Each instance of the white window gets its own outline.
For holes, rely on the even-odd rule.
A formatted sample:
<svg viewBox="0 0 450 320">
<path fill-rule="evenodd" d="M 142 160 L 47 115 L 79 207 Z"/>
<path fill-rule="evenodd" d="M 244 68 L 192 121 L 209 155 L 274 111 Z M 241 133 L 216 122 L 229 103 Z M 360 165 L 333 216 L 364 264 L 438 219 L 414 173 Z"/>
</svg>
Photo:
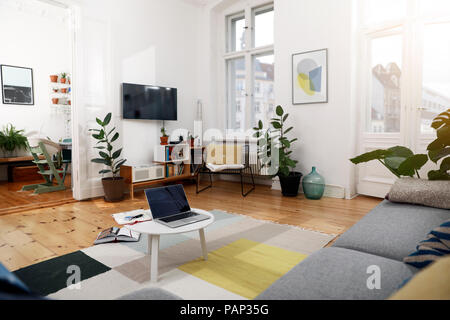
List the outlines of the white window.
<svg viewBox="0 0 450 320">
<path fill-rule="evenodd" d="M 241 11 L 226 17 L 226 28 L 227 32 L 226 43 L 226 52 L 224 58 L 226 69 L 226 85 L 227 129 L 233 131 L 244 131 L 255 126 L 260 119 L 267 124 L 273 114 L 273 110 L 267 106 L 275 104 L 273 91 L 275 70 L 273 41 L 274 37 L 274 4 L 266 4 L 261 6 L 252 7 L 252 6 L 243 7 Z M 254 100 L 257 96 L 258 101 Z"/>
</svg>

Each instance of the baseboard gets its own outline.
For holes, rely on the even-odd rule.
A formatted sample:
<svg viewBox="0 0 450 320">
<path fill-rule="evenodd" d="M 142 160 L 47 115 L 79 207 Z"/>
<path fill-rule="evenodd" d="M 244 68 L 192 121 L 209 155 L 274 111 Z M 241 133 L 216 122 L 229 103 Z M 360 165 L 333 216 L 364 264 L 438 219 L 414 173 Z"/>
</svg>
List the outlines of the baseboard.
<svg viewBox="0 0 450 320">
<path fill-rule="evenodd" d="M 343 199 L 345 198 L 345 188 L 340 186 L 332 185 L 325 185 L 324 197 L 336 198 Z M 272 180 L 272 189 L 275 190 L 281 190 L 280 182 L 279 181 L 278 177 L 277 177 Z M 302 187 L 301 184 L 298 192 L 303 193 Z"/>
</svg>

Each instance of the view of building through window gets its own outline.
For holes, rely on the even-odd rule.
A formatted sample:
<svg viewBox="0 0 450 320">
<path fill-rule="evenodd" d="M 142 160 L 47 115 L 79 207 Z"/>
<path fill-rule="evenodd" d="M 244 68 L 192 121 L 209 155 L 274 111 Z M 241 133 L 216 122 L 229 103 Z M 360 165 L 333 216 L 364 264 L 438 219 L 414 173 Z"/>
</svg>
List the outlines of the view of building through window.
<svg viewBox="0 0 450 320">
<path fill-rule="evenodd" d="M 251 17 L 245 16 L 244 12 L 227 17 L 228 34 L 227 47 L 232 56 L 228 59 L 225 55 L 227 70 L 227 108 L 228 114 L 227 129 L 234 131 L 242 131 L 255 126 L 260 119 L 266 124 L 274 115 L 275 98 L 274 93 L 274 79 L 275 69 L 273 47 L 273 31 L 274 13 L 273 4 L 251 9 Z M 250 38 L 252 42 L 248 45 L 245 41 Z M 251 32 L 251 37 L 247 37 L 247 32 Z M 254 28 L 245 28 L 246 25 Z M 246 60 L 250 65 L 246 66 Z"/>
</svg>

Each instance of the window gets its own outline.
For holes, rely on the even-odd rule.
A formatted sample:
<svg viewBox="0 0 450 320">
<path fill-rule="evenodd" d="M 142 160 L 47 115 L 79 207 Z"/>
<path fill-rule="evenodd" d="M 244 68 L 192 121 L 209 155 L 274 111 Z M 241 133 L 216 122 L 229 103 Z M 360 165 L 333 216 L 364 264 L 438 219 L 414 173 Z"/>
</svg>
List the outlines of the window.
<svg viewBox="0 0 450 320">
<path fill-rule="evenodd" d="M 234 131 L 244 131 L 254 126 L 260 120 L 266 123 L 273 116 L 273 108 L 268 107 L 275 104 L 274 97 L 274 72 L 275 74 L 273 39 L 274 8 L 273 4 L 263 6 L 242 8 L 242 11 L 226 17 L 227 34 L 226 41 L 226 52 L 224 56 L 226 71 L 226 79 L 227 129 Z"/>
<path fill-rule="evenodd" d="M 370 66 L 371 80 L 371 100 L 368 106 L 370 109 L 367 114 L 369 115 L 368 128 L 369 132 L 400 132 L 400 112 L 401 108 L 400 101 L 401 95 L 400 81 L 402 73 L 402 36 L 394 33 L 393 35 L 385 35 L 371 39 L 369 44 L 371 48 L 370 54 L 371 62 Z"/>
</svg>

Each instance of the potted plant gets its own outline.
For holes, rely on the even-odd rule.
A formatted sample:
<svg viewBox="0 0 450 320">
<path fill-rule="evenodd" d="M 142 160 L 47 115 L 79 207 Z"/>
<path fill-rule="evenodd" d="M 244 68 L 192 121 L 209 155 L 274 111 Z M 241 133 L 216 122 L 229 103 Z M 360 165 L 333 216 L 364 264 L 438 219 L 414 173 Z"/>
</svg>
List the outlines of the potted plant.
<svg viewBox="0 0 450 320">
<path fill-rule="evenodd" d="M 428 161 L 429 159 L 436 164 L 440 161 L 440 165 L 438 170 L 430 170 L 428 173 L 428 180 L 450 180 L 450 108 L 437 116 L 432 123 L 432 128 L 436 129 L 437 139 L 430 143 L 427 148 L 428 154 L 415 154 L 409 149 L 403 146 L 397 146 L 387 149 L 379 149 L 362 154 L 349 160 L 353 163 L 358 164 L 368 162 L 375 160 L 379 162 L 398 178 L 405 177 L 414 177 L 421 179 L 419 171 Z"/>
<path fill-rule="evenodd" d="M 58 79 L 58 75 L 50 75 L 50 79 L 52 83 L 56 83 Z"/>
<path fill-rule="evenodd" d="M 58 104 L 59 100 L 58 98 L 52 98 L 52 103 L 56 105 Z"/>
<path fill-rule="evenodd" d="M 101 129 L 91 129 L 88 131 L 93 131 L 92 137 L 98 141 L 96 146 L 94 148 L 99 150 L 99 158 L 92 159 L 91 162 L 105 165 L 107 168 L 99 171 L 99 174 L 110 174 L 111 176 L 102 178 L 102 182 L 106 201 L 113 202 L 119 201 L 123 199 L 124 191 L 124 178 L 119 175 L 121 166 L 126 162 L 126 159 L 119 159 L 122 151 L 122 147 L 115 152 L 112 143 L 116 141 L 119 137 L 119 133 L 115 132 L 115 128 L 107 131 L 107 127 L 111 120 L 112 114 L 108 113 L 102 122 L 98 117 L 96 120 Z"/>
<path fill-rule="evenodd" d="M 170 137 L 166 134 L 165 127 L 163 126 L 160 131 L 161 131 L 160 144 L 163 145 L 167 145 L 168 143 L 168 139 Z"/>
<path fill-rule="evenodd" d="M 65 93 L 63 94 L 67 93 L 67 88 L 61 88 L 61 93 Z"/>
<path fill-rule="evenodd" d="M 24 135 L 24 130 L 17 130 L 12 124 L 8 124 L 4 126 L 2 131 L 0 131 L 0 149 L 4 152 L 7 157 L 12 157 L 17 156 L 17 150 L 23 149 L 27 149 L 27 139 Z"/>
<path fill-rule="evenodd" d="M 52 89 L 54 93 L 57 93 L 58 92 L 58 88 L 54 88 Z"/>
<path fill-rule="evenodd" d="M 68 100 L 68 105 L 71 105 L 71 100 Z"/>
<path fill-rule="evenodd" d="M 60 79 L 61 83 L 66 83 L 67 73 L 63 73 L 65 72 L 61 73 L 61 81 Z"/>
<path fill-rule="evenodd" d="M 272 152 L 278 153 L 279 159 L 279 165 L 276 174 L 279 178 L 283 196 L 297 197 L 302 173 L 294 171 L 298 161 L 292 159 L 291 156 L 292 152 L 290 149 L 293 143 L 299 139 L 296 138 L 289 140 L 285 134 L 289 133 L 294 127 L 285 128 L 285 122 L 288 118 L 289 114 L 285 113 L 281 106 L 277 106 L 276 111 L 276 117 L 271 119 L 271 128 L 264 130 L 262 121 L 259 120 L 258 127 L 253 128 L 256 132 L 254 136 L 258 139 L 258 152 L 264 167 L 265 166 L 270 166 L 271 160 Z"/>
</svg>

